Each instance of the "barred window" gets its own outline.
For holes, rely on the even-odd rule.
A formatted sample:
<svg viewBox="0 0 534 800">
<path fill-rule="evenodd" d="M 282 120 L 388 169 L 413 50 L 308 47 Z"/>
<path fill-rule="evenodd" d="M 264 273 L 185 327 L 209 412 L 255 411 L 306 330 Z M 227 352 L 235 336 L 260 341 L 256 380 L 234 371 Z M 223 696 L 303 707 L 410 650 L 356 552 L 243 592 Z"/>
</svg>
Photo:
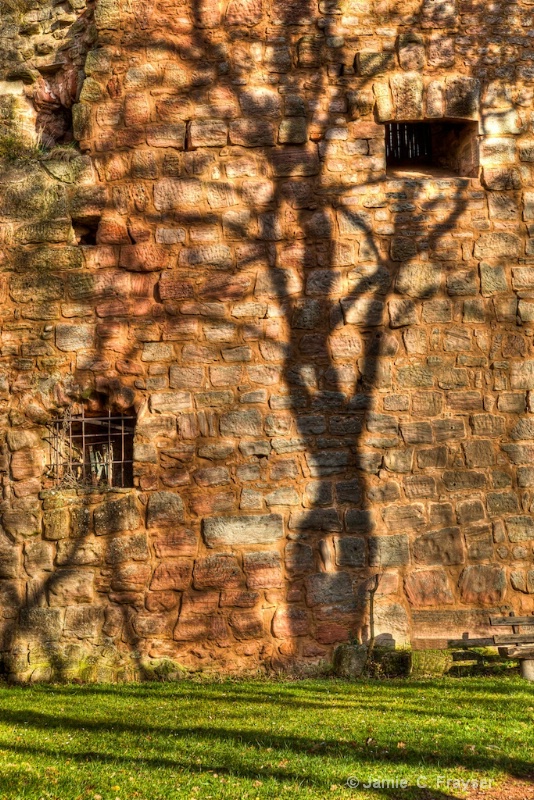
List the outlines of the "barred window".
<svg viewBox="0 0 534 800">
<path fill-rule="evenodd" d="M 431 163 L 432 151 L 432 141 L 430 125 L 426 123 L 391 123 L 386 126 L 386 158 L 388 164 L 400 164 L 406 162 Z"/>
<path fill-rule="evenodd" d="M 479 164 L 478 145 L 478 126 L 476 122 L 459 120 L 437 120 L 435 121 L 401 122 L 391 122 L 385 125 L 386 165 L 390 174 L 402 177 L 402 173 L 411 173 L 416 177 L 420 175 L 477 177 Z"/>
<path fill-rule="evenodd" d="M 51 424 L 49 434 L 50 455 L 48 476 L 52 479 L 56 487 L 133 487 L 133 442 L 136 417 L 109 412 L 104 416 L 88 416 L 82 407 L 80 414 L 74 413 L 69 408 L 62 417 Z"/>
</svg>

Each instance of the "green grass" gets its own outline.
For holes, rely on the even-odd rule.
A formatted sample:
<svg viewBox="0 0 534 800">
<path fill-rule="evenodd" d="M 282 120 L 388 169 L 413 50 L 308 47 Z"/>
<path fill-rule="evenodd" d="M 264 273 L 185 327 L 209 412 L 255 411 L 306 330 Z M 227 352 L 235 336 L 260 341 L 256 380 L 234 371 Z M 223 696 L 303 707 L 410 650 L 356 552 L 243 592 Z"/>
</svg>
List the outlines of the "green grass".
<svg viewBox="0 0 534 800">
<path fill-rule="evenodd" d="M 299 682 L 254 681 L 211 683 L 185 681 L 173 684 L 0 687 L 0 797 L 69 800 L 99 800 L 205 798 L 298 798 L 323 800 L 328 797 L 439 800 L 463 794 L 459 789 L 436 790 L 438 775 L 451 780 L 490 779 L 498 783 L 513 778 L 525 780 L 534 776 L 534 687 L 521 679 L 499 678 L 376 681 L 348 683 L 334 680 L 307 680 Z M 407 781 L 408 789 L 354 789 L 345 784 L 350 778 Z M 417 776 L 424 776 L 430 791 L 417 787 Z"/>
</svg>

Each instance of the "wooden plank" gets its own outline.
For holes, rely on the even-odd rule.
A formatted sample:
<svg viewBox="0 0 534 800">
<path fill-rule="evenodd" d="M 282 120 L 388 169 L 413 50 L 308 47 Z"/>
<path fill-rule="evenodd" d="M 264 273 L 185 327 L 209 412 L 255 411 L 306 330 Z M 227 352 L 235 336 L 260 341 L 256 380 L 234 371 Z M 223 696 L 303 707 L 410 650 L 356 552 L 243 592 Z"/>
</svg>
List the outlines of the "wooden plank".
<svg viewBox="0 0 534 800">
<path fill-rule="evenodd" d="M 448 640 L 448 648 L 456 647 L 460 648 L 465 647 L 481 647 L 494 646 L 494 638 L 475 638 L 471 639 L 464 639 Z"/>
<path fill-rule="evenodd" d="M 508 617 L 490 617 L 490 624 L 493 626 L 509 626 L 526 625 L 530 625 L 534 626 L 534 616 L 529 616 L 519 617 L 510 616 Z"/>
<path fill-rule="evenodd" d="M 412 650 L 416 651 L 429 650 L 446 650 L 448 646 L 448 642 L 447 639 L 441 638 L 416 638 L 412 640 L 411 645 Z"/>
<path fill-rule="evenodd" d="M 493 637 L 494 643 L 497 645 L 502 645 L 513 644 L 517 643 L 534 644 L 534 634 L 511 634 L 507 635 L 497 635 Z"/>
<path fill-rule="evenodd" d="M 512 647 L 507 648 L 507 657 L 515 659 L 534 659 L 534 647 Z"/>
</svg>

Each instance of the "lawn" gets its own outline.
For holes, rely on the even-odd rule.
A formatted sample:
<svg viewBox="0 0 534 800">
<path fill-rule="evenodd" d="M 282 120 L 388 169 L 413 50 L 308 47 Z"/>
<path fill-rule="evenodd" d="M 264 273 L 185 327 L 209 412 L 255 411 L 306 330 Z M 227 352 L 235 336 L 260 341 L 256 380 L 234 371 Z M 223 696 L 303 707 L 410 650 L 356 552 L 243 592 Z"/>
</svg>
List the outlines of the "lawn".
<svg viewBox="0 0 534 800">
<path fill-rule="evenodd" d="M 515 677 L 424 680 L 398 680 L 349 683 L 331 680 L 291 682 L 254 681 L 211 683 L 186 681 L 172 684 L 0 687 L 0 798 L 83 800 L 204 798 L 315 798 L 384 798 L 412 800 L 443 799 L 471 794 L 477 779 L 504 786 L 534 778 L 534 686 Z M 382 785 L 364 789 L 363 783 L 380 781 Z"/>
</svg>

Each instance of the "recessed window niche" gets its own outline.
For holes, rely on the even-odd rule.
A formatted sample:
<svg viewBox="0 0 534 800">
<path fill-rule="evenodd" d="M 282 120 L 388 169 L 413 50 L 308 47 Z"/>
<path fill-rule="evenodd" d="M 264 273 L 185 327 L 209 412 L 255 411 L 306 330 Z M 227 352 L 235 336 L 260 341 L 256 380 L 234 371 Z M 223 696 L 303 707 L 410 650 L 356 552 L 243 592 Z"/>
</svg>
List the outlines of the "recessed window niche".
<svg viewBox="0 0 534 800">
<path fill-rule="evenodd" d="M 420 122 L 392 122 L 385 125 L 386 162 L 388 177 L 477 177 L 479 165 L 478 148 L 478 123 L 470 121 L 448 121 L 441 120 Z"/>
</svg>

